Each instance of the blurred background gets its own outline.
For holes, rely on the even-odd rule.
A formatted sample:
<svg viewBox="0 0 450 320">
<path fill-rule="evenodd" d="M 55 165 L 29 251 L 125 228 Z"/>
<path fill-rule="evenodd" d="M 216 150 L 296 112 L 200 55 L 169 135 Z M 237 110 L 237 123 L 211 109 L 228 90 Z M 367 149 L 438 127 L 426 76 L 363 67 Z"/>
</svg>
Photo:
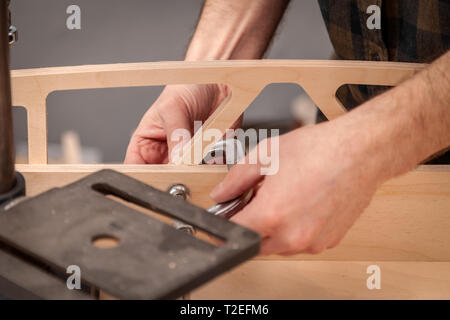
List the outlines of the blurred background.
<svg viewBox="0 0 450 320">
<path fill-rule="evenodd" d="M 203 4 L 203 0 L 166 0 L 162 1 L 138 0 L 41 0 L 37 1 L 21 0 L 11 0 L 12 24 L 18 28 L 19 40 L 11 50 L 11 68 L 16 69 L 93 64 L 181 60 L 193 33 Z M 70 162 L 99 163 L 115 163 L 123 161 L 130 136 L 144 113 L 158 96 L 163 87 L 141 87 L 105 89 L 62 91 L 51 93 L 47 99 L 49 155 L 51 162 L 61 162 L 64 157 Z M 316 1 L 291 0 L 289 8 L 265 57 L 269 59 L 330 59 L 332 48 Z M 244 114 L 244 126 L 278 128 L 283 132 L 296 125 L 300 118 L 305 118 L 301 105 L 308 105 L 307 97 L 301 88 L 295 84 L 272 84 L 264 89 Z M 27 156 L 26 110 L 17 105 L 14 109 L 14 126 L 18 162 L 26 162 Z M 74 4 L 81 8 L 81 30 L 67 30 L 67 7 Z"/>
</svg>

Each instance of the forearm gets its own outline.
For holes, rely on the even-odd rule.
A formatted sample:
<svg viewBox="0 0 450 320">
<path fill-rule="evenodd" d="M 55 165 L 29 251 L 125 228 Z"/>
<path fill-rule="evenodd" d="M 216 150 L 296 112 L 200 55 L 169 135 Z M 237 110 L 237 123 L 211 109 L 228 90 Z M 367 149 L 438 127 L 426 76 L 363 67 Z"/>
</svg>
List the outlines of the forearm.
<svg viewBox="0 0 450 320">
<path fill-rule="evenodd" d="M 285 10 L 289 0 L 253 0 L 249 1 L 235 0 L 207 0 L 204 6 L 195 32 L 186 54 L 185 60 L 209 60 L 232 59 L 256 59 L 261 58 L 266 50 L 282 16 Z"/>
<path fill-rule="evenodd" d="M 373 173 L 381 183 L 388 179 L 406 172 L 412 169 L 425 159 L 450 145 L 450 51 L 449 51 L 416 76 L 393 89 L 367 102 L 347 115 L 336 121 L 340 128 L 344 127 L 350 132 L 351 146 L 349 152 L 355 152 L 355 156 L 362 154 L 361 160 L 367 174 Z"/>
</svg>

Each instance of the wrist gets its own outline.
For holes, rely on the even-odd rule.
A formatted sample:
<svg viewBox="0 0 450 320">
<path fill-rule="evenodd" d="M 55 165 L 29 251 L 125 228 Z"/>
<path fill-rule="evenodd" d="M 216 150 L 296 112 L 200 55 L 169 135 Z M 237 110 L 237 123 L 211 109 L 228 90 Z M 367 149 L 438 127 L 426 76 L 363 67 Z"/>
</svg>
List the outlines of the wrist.
<svg viewBox="0 0 450 320">
<path fill-rule="evenodd" d="M 425 134 L 424 123 L 420 124 L 422 110 L 416 108 L 404 97 L 413 96 L 415 90 L 423 92 L 423 88 L 416 86 L 403 86 L 393 89 L 364 103 L 344 116 L 336 120 L 337 124 L 344 128 L 348 133 L 346 137 L 348 144 L 352 144 L 353 158 L 366 170 L 366 174 L 372 178 L 379 185 L 394 177 L 405 173 L 415 168 L 420 162 L 426 158 L 430 151 L 431 143 L 427 141 L 427 134 Z M 422 106 L 422 102 L 413 102 Z"/>
<path fill-rule="evenodd" d="M 375 136 L 377 133 L 372 129 L 377 129 L 367 122 L 363 122 L 356 116 L 350 113 L 327 123 L 329 126 L 329 133 L 331 148 L 335 151 L 333 156 L 339 164 L 341 168 L 350 172 L 354 179 L 363 185 L 372 185 L 377 187 L 392 177 L 391 173 L 387 170 L 385 165 L 390 157 L 390 152 L 386 152 Z"/>
</svg>

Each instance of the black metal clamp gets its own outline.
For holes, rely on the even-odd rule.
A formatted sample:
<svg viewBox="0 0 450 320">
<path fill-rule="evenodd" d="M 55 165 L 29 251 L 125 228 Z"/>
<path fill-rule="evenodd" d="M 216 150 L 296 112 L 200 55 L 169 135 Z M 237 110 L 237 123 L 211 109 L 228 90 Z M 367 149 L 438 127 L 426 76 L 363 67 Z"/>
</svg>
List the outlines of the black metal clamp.
<svg viewBox="0 0 450 320">
<path fill-rule="evenodd" d="M 66 268 L 71 265 L 77 265 L 81 271 L 81 280 L 86 288 L 100 289 L 117 298 L 128 299 L 169 299 L 184 295 L 207 281 L 258 254 L 261 239 L 258 233 L 209 213 L 205 210 L 166 192 L 161 191 L 123 174 L 110 170 L 101 170 L 63 188 L 55 188 L 35 197 L 24 200 L 6 210 L 0 212 L 0 261 L 5 254 L 17 260 L 20 268 L 25 264 L 34 269 L 38 269 L 60 282 L 48 296 L 26 283 L 20 286 L 42 298 L 50 298 L 68 291 L 64 279 Z M 208 242 L 176 228 L 171 224 L 142 213 L 137 207 L 156 212 L 191 226 L 219 240 L 220 244 Z M 20 281 L 24 274 L 17 274 L 16 268 L 0 263 L 0 293 L 3 279 L 10 283 Z M 118 240 L 115 248 L 103 249 L 96 246 L 94 241 L 102 237 Z M 132 203 L 127 206 L 123 202 Z"/>
</svg>

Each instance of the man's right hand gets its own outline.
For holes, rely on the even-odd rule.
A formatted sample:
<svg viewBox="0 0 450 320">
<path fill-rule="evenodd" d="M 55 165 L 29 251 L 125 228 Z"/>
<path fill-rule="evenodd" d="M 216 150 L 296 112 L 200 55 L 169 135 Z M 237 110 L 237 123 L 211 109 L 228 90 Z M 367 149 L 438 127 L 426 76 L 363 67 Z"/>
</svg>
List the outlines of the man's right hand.
<svg viewBox="0 0 450 320">
<path fill-rule="evenodd" d="M 151 164 L 168 163 L 173 148 L 177 142 L 172 142 L 170 138 L 173 131 L 177 129 L 186 129 L 192 134 L 194 121 L 205 121 L 220 104 L 228 94 L 228 87 L 216 84 L 205 84 L 203 85 L 170 85 L 166 87 L 158 98 L 145 114 L 131 138 L 127 151 L 124 163 L 129 164 Z"/>
</svg>

